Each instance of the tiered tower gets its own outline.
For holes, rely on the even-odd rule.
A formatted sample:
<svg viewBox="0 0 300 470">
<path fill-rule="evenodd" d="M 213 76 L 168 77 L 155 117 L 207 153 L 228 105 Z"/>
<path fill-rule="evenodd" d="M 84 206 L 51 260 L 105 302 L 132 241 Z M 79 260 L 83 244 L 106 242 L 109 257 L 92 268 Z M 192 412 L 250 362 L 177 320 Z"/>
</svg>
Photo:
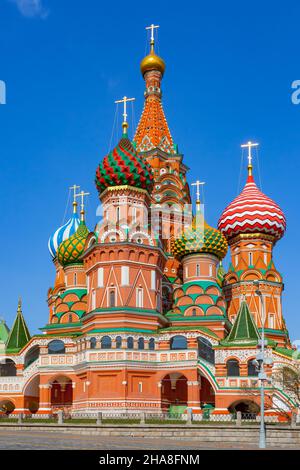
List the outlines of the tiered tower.
<svg viewBox="0 0 300 470">
<path fill-rule="evenodd" d="M 99 331 L 103 329 L 115 332 L 138 331 L 150 334 L 166 322 L 162 315 L 162 277 L 166 259 L 159 240 L 152 235 L 148 222 L 148 215 L 150 204 L 150 194 L 153 183 L 152 167 L 139 156 L 127 135 L 126 104 L 127 98 L 124 98 L 124 111 L 123 134 L 117 146 L 103 159 L 96 171 L 96 185 L 103 208 L 103 221 L 96 228 L 95 233 L 89 235 L 84 256 L 84 265 L 87 276 L 88 294 L 88 313 L 84 319 L 83 327 L 84 331 Z"/>
<path fill-rule="evenodd" d="M 183 284 L 174 291 L 174 302 L 172 310 L 166 315 L 173 326 L 184 326 L 188 329 L 195 326 L 211 332 L 221 339 L 226 335 L 230 325 L 227 319 L 226 304 L 218 278 L 219 264 L 227 252 L 227 241 L 220 231 L 209 226 L 204 219 L 201 209 L 199 194 L 197 190 L 196 214 L 190 227 L 184 231 L 183 235 L 172 242 L 172 251 L 175 257 L 181 261 L 183 270 Z"/>
<path fill-rule="evenodd" d="M 264 302 L 266 336 L 277 341 L 280 346 L 286 347 L 289 343 L 288 335 L 282 313 L 281 297 L 283 286 L 281 274 L 276 270 L 273 259 L 273 248 L 275 244 L 283 235 L 286 228 L 286 221 L 283 212 L 275 202 L 260 191 L 255 183 L 252 171 L 252 158 L 251 149 L 255 144 L 251 142 L 245 145 L 248 147 L 248 175 L 246 184 L 241 194 L 228 205 L 221 215 L 218 226 L 227 239 L 230 246 L 231 260 L 229 270 L 225 277 L 224 290 L 228 304 L 228 316 L 233 324 L 242 301 L 245 295 L 250 310 L 258 327 L 261 328 L 262 322 L 262 313 L 258 297 L 255 293 L 257 287 L 252 283 L 259 280 Z"/>
<path fill-rule="evenodd" d="M 78 186 L 74 185 L 71 189 L 74 191 L 73 208 L 73 217 L 49 239 L 49 247 L 55 247 L 49 252 L 54 256 L 53 261 L 56 268 L 56 276 L 54 288 L 50 288 L 48 292 L 49 320 L 48 325 L 43 329 L 50 334 L 63 331 L 75 332 L 79 330 L 81 325 L 81 320 L 87 309 L 87 298 L 86 275 L 81 257 L 83 253 L 85 244 L 89 231 L 85 223 L 84 197 L 89 194 L 82 191 L 77 193 Z M 77 198 L 81 197 L 81 202 L 80 219 L 77 214 Z"/>
<path fill-rule="evenodd" d="M 165 63 L 154 51 L 154 29 L 159 27 L 152 25 L 146 29 L 151 29 L 150 52 L 141 62 L 141 71 L 146 84 L 144 108 L 134 138 L 137 151 L 152 165 L 154 176 L 154 183 L 151 200 L 152 204 L 152 223 L 160 234 L 169 256 L 165 271 L 166 275 L 172 283 L 176 281 L 178 274 L 179 263 L 172 257 L 170 248 L 171 240 L 182 232 L 182 227 L 191 222 L 189 209 L 190 201 L 190 193 L 186 178 L 187 167 L 183 162 L 183 156 L 179 153 L 177 145 L 173 141 L 163 109 L 161 83 L 165 70 Z"/>
</svg>

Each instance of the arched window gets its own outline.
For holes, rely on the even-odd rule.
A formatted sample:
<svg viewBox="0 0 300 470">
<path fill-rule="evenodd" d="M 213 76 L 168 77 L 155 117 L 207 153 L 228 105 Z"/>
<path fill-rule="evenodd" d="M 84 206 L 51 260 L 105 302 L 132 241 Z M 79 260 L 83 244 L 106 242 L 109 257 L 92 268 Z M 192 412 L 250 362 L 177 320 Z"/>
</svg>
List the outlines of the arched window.
<svg viewBox="0 0 300 470">
<path fill-rule="evenodd" d="M 121 348 L 122 344 L 122 340 L 121 336 L 117 336 L 116 339 L 116 348 L 119 348 L 117 349 Z"/>
<path fill-rule="evenodd" d="M 40 350 L 38 345 L 37 345 L 33 347 L 26 353 L 24 360 L 24 368 L 28 367 L 28 366 L 34 362 L 39 358 Z"/>
<path fill-rule="evenodd" d="M 198 263 L 196 266 L 196 276 L 199 277 L 200 275 L 200 266 Z"/>
<path fill-rule="evenodd" d="M 248 376 L 258 376 L 258 372 L 259 372 L 256 361 L 253 359 L 252 359 L 248 361 Z"/>
<path fill-rule="evenodd" d="M 192 311 L 192 316 L 196 316 L 197 314 L 196 308 L 193 308 Z"/>
<path fill-rule="evenodd" d="M 48 345 L 48 354 L 64 354 L 65 352 L 65 345 L 63 341 L 59 340 L 52 340 Z"/>
<path fill-rule="evenodd" d="M 108 336 L 103 336 L 101 339 L 101 349 L 111 349 L 111 338 Z"/>
<path fill-rule="evenodd" d="M 70 313 L 68 317 L 69 324 L 70 323 L 72 323 L 72 314 Z"/>
<path fill-rule="evenodd" d="M 133 349 L 134 345 L 134 342 L 132 337 L 129 337 L 127 340 L 127 348 L 129 349 Z"/>
<path fill-rule="evenodd" d="M 170 348 L 173 350 L 187 349 L 187 339 L 183 336 L 179 335 L 172 337 L 170 344 Z"/>
<path fill-rule="evenodd" d="M 95 337 L 91 337 L 93 338 L 90 338 L 90 349 L 95 349 L 97 344 L 97 341 Z"/>
<path fill-rule="evenodd" d="M 16 366 L 13 360 L 9 359 L 2 360 L 4 361 L 0 363 L 0 377 L 7 377 L 16 376 Z"/>
<path fill-rule="evenodd" d="M 114 307 L 116 306 L 115 293 L 115 289 L 110 289 L 109 294 L 109 305 L 110 307 Z"/>
<path fill-rule="evenodd" d="M 145 346 L 144 345 L 144 338 L 139 338 L 138 341 L 138 348 L 139 350 L 143 350 Z"/>
<path fill-rule="evenodd" d="M 240 374 L 239 367 L 239 363 L 238 361 L 234 359 L 229 359 L 231 360 L 228 360 L 226 365 L 227 369 L 227 376 L 239 376 Z"/>
<path fill-rule="evenodd" d="M 74 273 L 74 285 L 77 286 L 77 273 Z"/>
<path fill-rule="evenodd" d="M 155 342 L 154 338 L 151 338 L 149 341 L 149 350 L 155 350 Z"/>
<path fill-rule="evenodd" d="M 215 356 L 214 351 L 210 342 L 210 341 L 205 338 L 201 337 L 197 337 L 198 345 L 198 353 L 199 357 L 205 360 L 210 363 L 214 364 L 215 362 Z"/>
</svg>

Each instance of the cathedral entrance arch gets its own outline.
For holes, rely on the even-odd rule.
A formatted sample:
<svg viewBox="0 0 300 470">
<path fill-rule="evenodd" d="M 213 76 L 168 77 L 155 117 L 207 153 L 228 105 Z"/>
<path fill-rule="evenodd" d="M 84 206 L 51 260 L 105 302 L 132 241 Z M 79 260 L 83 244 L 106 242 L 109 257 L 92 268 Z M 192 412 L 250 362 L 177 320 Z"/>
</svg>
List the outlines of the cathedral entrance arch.
<svg viewBox="0 0 300 470">
<path fill-rule="evenodd" d="M 187 379 L 182 373 L 178 372 L 173 372 L 164 376 L 161 382 L 161 396 L 162 408 L 164 411 L 177 412 L 181 413 L 186 409 L 187 405 L 188 396 L 187 387 Z"/>
<path fill-rule="evenodd" d="M 73 385 L 72 381 L 69 377 L 62 375 L 56 377 L 50 382 L 51 392 L 51 407 L 53 411 L 63 410 L 67 412 L 71 409 L 73 402 Z"/>
</svg>

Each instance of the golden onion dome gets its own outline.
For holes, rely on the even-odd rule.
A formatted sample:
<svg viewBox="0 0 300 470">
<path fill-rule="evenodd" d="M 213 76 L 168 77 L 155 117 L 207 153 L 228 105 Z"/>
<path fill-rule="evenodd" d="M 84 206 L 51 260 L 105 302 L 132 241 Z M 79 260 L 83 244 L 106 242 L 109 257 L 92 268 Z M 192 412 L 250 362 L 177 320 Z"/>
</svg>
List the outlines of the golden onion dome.
<svg viewBox="0 0 300 470">
<path fill-rule="evenodd" d="M 164 60 L 157 55 L 155 54 L 154 49 L 152 46 L 151 49 L 150 54 L 145 57 L 144 58 L 141 62 L 140 66 L 143 77 L 146 72 L 155 70 L 160 71 L 163 76 L 165 69 L 165 64 Z"/>
</svg>

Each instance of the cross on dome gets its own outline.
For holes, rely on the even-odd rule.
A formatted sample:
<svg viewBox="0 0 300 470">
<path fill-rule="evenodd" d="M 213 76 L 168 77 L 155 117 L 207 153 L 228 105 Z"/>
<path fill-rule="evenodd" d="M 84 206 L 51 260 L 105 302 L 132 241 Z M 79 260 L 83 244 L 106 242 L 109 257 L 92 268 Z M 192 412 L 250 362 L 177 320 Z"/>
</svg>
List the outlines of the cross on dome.
<svg viewBox="0 0 300 470">
<path fill-rule="evenodd" d="M 82 191 L 80 193 L 74 194 L 74 196 L 75 198 L 80 197 L 81 199 L 81 212 L 80 210 L 81 217 L 81 221 L 84 221 L 84 213 L 85 215 L 84 206 L 84 198 L 89 195 L 90 195 L 90 193 Z"/>
<path fill-rule="evenodd" d="M 77 186 L 75 183 L 74 185 L 69 188 L 69 189 L 73 191 L 73 213 L 76 213 L 77 209 L 76 192 L 78 188 L 79 191 L 80 187 L 81 186 Z"/>
<path fill-rule="evenodd" d="M 200 209 L 200 187 L 204 185 L 206 183 L 204 182 L 200 182 L 198 179 L 195 183 L 191 183 L 191 186 L 196 186 L 196 206 L 198 212 Z"/>
<path fill-rule="evenodd" d="M 159 28 L 159 25 L 157 25 L 151 24 L 151 25 L 146 27 L 146 28 L 144 29 L 152 31 L 151 32 L 150 43 L 151 46 L 154 46 L 154 30 Z"/>
<path fill-rule="evenodd" d="M 241 148 L 248 148 L 248 175 L 251 176 L 252 174 L 252 148 L 254 147 L 258 147 L 259 143 L 256 143 L 249 141 L 245 144 L 243 144 L 242 143 Z"/>
<path fill-rule="evenodd" d="M 123 103 L 124 108 L 123 113 L 123 121 L 122 126 L 123 130 L 123 134 L 127 134 L 127 130 L 128 126 L 127 119 L 128 114 L 127 113 L 127 102 L 130 102 L 135 101 L 135 98 L 129 98 L 125 96 L 122 99 L 118 100 L 115 101 L 115 104 Z"/>
</svg>

